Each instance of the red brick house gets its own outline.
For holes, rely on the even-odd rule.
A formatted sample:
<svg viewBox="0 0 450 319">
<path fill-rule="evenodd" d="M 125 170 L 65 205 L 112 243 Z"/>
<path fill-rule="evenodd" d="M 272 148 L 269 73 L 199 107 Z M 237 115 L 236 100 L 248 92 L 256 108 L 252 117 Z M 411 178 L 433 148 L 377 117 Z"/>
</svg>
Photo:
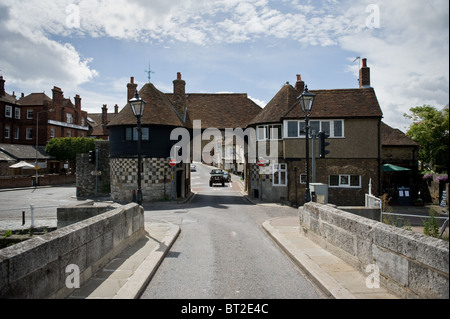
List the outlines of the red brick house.
<svg viewBox="0 0 450 319">
<path fill-rule="evenodd" d="M 51 138 L 60 137 L 88 137 L 87 112 L 81 110 L 81 99 L 79 95 L 75 95 L 74 103 L 69 99 L 65 98 L 61 89 L 55 86 L 52 90 L 52 98 L 48 97 L 45 93 L 32 93 L 26 96 L 23 93 L 18 101 L 14 95 L 9 95 L 5 92 L 3 76 L 1 77 L 0 84 L 0 143 L 13 144 L 36 145 L 45 146 Z M 40 131 L 36 134 L 37 129 Z M 36 140 L 38 134 L 38 142 Z"/>
<path fill-rule="evenodd" d="M 92 138 L 100 139 L 105 140 L 109 140 L 109 131 L 107 127 L 109 123 L 119 112 L 119 106 L 116 104 L 114 108 L 114 113 L 108 113 L 108 109 L 106 103 L 102 108 L 102 113 L 89 113 L 87 118 L 89 129 L 88 136 Z"/>
</svg>

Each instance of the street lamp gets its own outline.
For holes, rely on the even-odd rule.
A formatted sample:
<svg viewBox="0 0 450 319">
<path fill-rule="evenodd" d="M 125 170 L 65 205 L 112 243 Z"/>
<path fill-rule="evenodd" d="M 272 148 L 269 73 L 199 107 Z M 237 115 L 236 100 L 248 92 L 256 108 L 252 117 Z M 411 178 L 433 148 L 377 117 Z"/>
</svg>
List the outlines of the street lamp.
<svg viewBox="0 0 450 319">
<path fill-rule="evenodd" d="M 139 97 L 138 91 L 136 91 L 134 98 L 129 101 L 133 113 L 137 120 L 138 142 L 138 181 L 137 200 L 137 204 L 141 205 L 143 201 L 141 186 L 141 145 L 142 137 L 141 120 L 146 102 Z"/>
<path fill-rule="evenodd" d="M 305 200 L 306 204 L 311 201 L 310 189 L 309 184 L 309 128 L 310 130 L 309 121 L 309 117 L 311 113 L 314 101 L 316 95 L 309 92 L 308 88 L 309 87 L 305 86 L 305 90 L 298 98 L 302 110 L 305 114 L 305 130 L 306 152 L 306 181 Z"/>
<path fill-rule="evenodd" d="M 39 132 L 38 128 L 39 124 L 39 115 L 40 113 L 53 112 L 56 110 L 54 109 L 48 109 L 50 110 L 45 110 L 37 112 L 36 115 L 36 140 L 35 159 L 35 187 L 39 186 L 38 185 L 38 172 L 39 168 L 38 163 L 38 154 L 39 136 Z"/>
</svg>

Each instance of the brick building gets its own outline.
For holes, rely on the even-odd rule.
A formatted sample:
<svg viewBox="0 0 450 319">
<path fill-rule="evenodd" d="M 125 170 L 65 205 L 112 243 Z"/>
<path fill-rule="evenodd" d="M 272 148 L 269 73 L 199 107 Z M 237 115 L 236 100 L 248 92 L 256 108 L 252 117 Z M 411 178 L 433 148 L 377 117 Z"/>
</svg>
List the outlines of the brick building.
<svg viewBox="0 0 450 319">
<path fill-rule="evenodd" d="M 0 143 L 11 144 L 36 145 L 45 146 L 51 138 L 60 137 L 88 137 L 87 112 L 81 110 L 81 99 L 79 95 L 75 95 L 74 103 L 69 99 L 65 98 L 61 89 L 55 86 L 52 90 L 52 98 L 48 97 L 45 93 L 32 93 L 26 96 L 22 93 L 19 99 L 14 95 L 10 95 L 5 92 L 5 80 L 0 76 Z"/>
<path fill-rule="evenodd" d="M 331 144 L 327 148 L 330 152 L 325 159 L 319 159 L 318 148 L 316 146 L 316 181 L 309 181 L 328 185 L 328 202 L 338 205 L 364 205 L 364 198 L 370 179 L 375 195 L 381 193 L 381 128 L 382 112 L 374 90 L 370 85 L 370 70 L 367 66 L 367 62 L 365 58 L 360 73 L 360 87 L 356 89 L 312 90 L 316 97 L 310 117 L 310 133 L 323 131 L 330 136 L 327 141 Z M 247 184 L 249 195 L 268 201 L 284 201 L 298 205 L 303 205 L 306 185 L 305 117 L 298 102 L 298 98 L 304 90 L 305 84 L 298 74 L 295 88 L 287 82 L 256 118 L 252 120 L 250 126 L 255 128 L 257 132 L 258 147 L 271 141 L 278 143 L 278 154 L 269 154 L 266 158 L 266 166 L 261 169 L 255 164 L 249 165 Z M 312 167 L 310 158 L 310 177 L 312 177 Z"/>
</svg>

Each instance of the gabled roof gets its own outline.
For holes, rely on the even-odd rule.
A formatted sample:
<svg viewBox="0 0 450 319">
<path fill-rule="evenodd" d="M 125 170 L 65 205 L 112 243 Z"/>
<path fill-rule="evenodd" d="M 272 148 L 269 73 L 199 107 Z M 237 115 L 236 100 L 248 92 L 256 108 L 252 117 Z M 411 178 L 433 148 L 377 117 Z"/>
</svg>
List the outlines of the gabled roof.
<svg viewBox="0 0 450 319">
<path fill-rule="evenodd" d="M 288 113 L 292 106 L 296 104 L 297 98 L 300 94 L 294 87 L 286 83 L 259 114 L 252 120 L 250 121 L 249 125 L 256 124 L 261 124 L 280 123 L 284 115 Z"/>
<path fill-rule="evenodd" d="M 262 110 L 258 105 L 248 98 L 247 94 L 216 93 L 218 94 L 187 94 L 186 104 L 188 113 L 189 126 L 192 127 L 194 120 L 201 120 L 202 128 L 215 128 L 220 129 L 233 128 L 246 128 L 248 123 Z M 167 94 L 171 99 L 174 94 Z"/>
<path fill-rule="evenodd" d="M 139 91 L 139 96 L 147 102 L 144 109 L 144 113 L 141 120 L 142 125 L 163 125 L 179 127 L 184 125 L 184 123 L 176 113 L 169 98 L 163 93 L 156 89 L 152 83 L 146 83 Z M 108 125 L 108 127 L 112 126 L 129 125 L 136 125 L 136 119 L 129 104 L 127 104 L 111 121 Z"/>
<path fill-rule="evenodd" d="M 101 113 L 89 113 L 88 116 L 88 123 L 92 128 L 92 132 L 89 134 L 92 136 L 107 136 L 109 135 L 109 131 L 107 127 L 105 127 L 107 126 L 102 124 L 102 120 L 103 114 Z M 114 117 L 118 115 L 119 114 L 113 113 L 107 113 L 107 123 L 109 123 Z"/>
<path fill-rule="evenodd" d="M 382 117 L 382 112 L 373 88 L 359 88 L 357 89 L 316 90 L 310 92 L 317 95 L 316 96 L 310 118 L 324 119 L 329 118 L 347 118 L 370 117 Z M 286 119 L 303 119 L 305 116 L 300 107 L 297 100 L 301 93 L 289 84 L 285 84 L 282 88 L 268 104 L 258 116 L 251 121 L 251 124 L 262 124 L 279 123 Z"/>
<path fill-rule="evenodd" d="M 419 147 L 420 145 L 416 142 L 404 134 L 404 133 L 397 129 L 395 129 L 391 127 L 383 122 L 381 124 L 381 144 L 384 146 L 400 146 Z"/>
<path fill-rule="evenodd" d="M 19 103 L 23 106 L 37 106 L 44 105 L 44 101 L 46 101 L 51 102 L 52 100 L 44 93 L 32 93 L 24 97 L 20 98 Z"/>
<path fill-rule="evenodd" d="M 18 103 L 16 103 L 17 101 L 13 96 L 8 94 L 8 92 L 7 94 L 6 91 L 4 96 L 0 96 L 0 101 L 12 104 L 14 104 L 21 105 Z"/>
</svg>

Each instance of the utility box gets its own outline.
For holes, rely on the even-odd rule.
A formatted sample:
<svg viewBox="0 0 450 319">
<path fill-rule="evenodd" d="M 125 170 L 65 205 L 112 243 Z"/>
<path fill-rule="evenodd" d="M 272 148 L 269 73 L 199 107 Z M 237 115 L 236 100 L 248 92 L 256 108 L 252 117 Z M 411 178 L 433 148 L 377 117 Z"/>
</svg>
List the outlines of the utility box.
<svg viewBox="0 0 450 319">
<path fill-rule="evenodd" d="M 311 197 L 312 201 L 315 202 L 322 204 L 328 204 L 328 186 L 327 184 L 315 183 L 310 183 L 310 187 Z"/>
</svg>

